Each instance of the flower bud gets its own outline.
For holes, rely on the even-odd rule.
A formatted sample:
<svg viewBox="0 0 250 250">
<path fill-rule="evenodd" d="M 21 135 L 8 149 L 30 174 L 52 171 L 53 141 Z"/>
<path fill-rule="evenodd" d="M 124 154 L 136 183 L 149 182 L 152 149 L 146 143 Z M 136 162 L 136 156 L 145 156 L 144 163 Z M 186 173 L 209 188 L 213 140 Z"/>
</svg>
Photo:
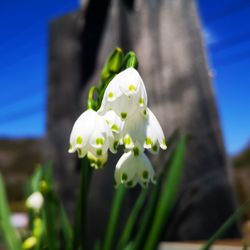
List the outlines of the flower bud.
<svg viewBox="0 0 250 250">
<path fill-rule="evenodd" d="M 26 201 L 26 205 L 27 207 L 36 211 L 39 211 L 41 208 L 43 204 L 44 200 L 44 199 L 41 193 L 39 192 L 35 192 L 31 194 Z"/>
<path fill-rule="evenodd" d="M 42 222 L 41 218 L 35 218 L 33 224 L 33 235 L 36 237 L 40 237 L 40 236 L 42 232 Z"/>
<path fill-rule="evenodd" d="M 127 53 L 124 59 L 123 63 L 124 69 L 132 67 L 136 69 L 138 68 L 139 63 L 135 53 L 131 51 Z"/>
<path fill-rule="evenodd" d="M 101 80 L 104 81 L 110 77 L 113 73 L 115 73 L 119 72 L 120 69 L 122 64 L 123 57 L 123 53 L 121 49 L 120 48 L 116 48 L 110 56 L 106 62 L 101 74 Z"/>
<path fill-rule="evenodd" d="M 39 191 L 44 195 L 46 195 L 50 190 L 48 183 L 44 180 L 41 180 L 39 183 Z"/>
<path fill-rule="evenodd" d="M 33 236 L 32 236 L 28 238 L 23 242 L 22 247 L 23 250 L 27 250 L 34 249 L 34 247 L 35 247 L 37 243 L 37 239 Z"/>
</svg>

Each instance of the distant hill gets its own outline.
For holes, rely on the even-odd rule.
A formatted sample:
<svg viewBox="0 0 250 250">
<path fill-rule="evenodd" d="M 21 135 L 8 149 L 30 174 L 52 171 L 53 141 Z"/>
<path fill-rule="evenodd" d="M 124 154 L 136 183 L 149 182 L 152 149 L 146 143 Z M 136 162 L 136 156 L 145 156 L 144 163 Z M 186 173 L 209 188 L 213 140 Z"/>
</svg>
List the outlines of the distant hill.
<svg viewBox="0 0 250 250">
<path fill-rule="evenodd" d="M 40 163 L 42 158 L 41 152 L 42 146 L 42 139 L 21 139 L 15 140 L 7 139 L 1 140 L 0 138 L 0 171 L 4 178 L 7 188 L 8 198 L 12 201 L 19 201 L 23 199 L 23 193 L 24 185 L 28 178 L 32 173 L 36 164 Z"/>
<path fill-rule="evenodd" d="M 232 158 L 233 166 L 237 168 L 245 167 L 249 167 L 250 169 L 250 144 L 249 142 L 248 146 L 237 155 Z"/>
</svg>

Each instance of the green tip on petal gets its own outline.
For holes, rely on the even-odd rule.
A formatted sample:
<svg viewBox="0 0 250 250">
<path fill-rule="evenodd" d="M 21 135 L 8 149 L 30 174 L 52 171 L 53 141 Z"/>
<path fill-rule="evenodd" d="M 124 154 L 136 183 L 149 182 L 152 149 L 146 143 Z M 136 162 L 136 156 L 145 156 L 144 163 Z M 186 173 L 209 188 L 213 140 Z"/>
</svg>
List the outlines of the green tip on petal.
<svg viewBox="0 0 250 250">
<path fill-rule="evenodd" d="M 103 145 L 104 143 L 104 139 L 102 138 L 96 138 L 96 144 L 99 145 Z"/>
<path fill-rule="evenodd" d="M 129 187 L 132 187 L 133 185 L 133 181 L 132 180 L 128 182 L 125 184 Z"/>
<path fill-rule="evenodd" d="M 114 124 L 111 126 L 111 130 L 115 132 L 118 132 L 119 130 L 118 126 L 115 124 Z"/>
<path fill-rule="evenodd" d="M 129 91 L 132 92 L 136 91 L 136 86 L 132 84 L 130 85 L 129 86 Z"/>
<path fill-rule="evenodd" d="M 81 136 L 78 136 L 76 139 L 76 143 L 80 145 L 81 145 L 83 140 Z"/>
<path fill-rule="evenodd" d="M 125 118 L 126 120 L 127 114 L 126 112 L 122 112 L 121 114 L 121 118 L 124 120 Z"/>
<path fill-rule="evenodd" d="M 143 179 L 148 179 L 149 175 L 148 171 L 144 170 L 146 171 L 143 171 L 142 175 Z"/>
<path fill-rule="evenodd" d="M 152 148 L 152 149 L 155 153 L 158 149 L 157 145 L 154 145 Z"/>
<path fill-rule="evenodd" d="M 96 152 L 97 155 L 100 156 L 102 155 L 102 149 L 97 149 Z"/>
<path fill-rule="evenodd" d="M 139 105 L 144 105 L 145 103 L 144 98 L 140 97 L 139 101 Z"/>
<path fill-rule="evenodd" d="M 114 93 L 113 92 L 109 92 L 108 97 L 109 98 L 113 98 L 114 97 Z"/>
<path fill-rule="evenodd" d="M 125 173 L 123 173 L 121 179 L 123 180 L 121 181 L 126 181 L 128 179 L 128 175 Z"/>
<path fill-rule="evenodd" d="M 126 145 L 130 145 L 132 142 L 131 138 L 128 136 L 124 138 L 124 144 Z"/>
<path fill-rule="evenodd" d="M 152 145 L 154 143 L 152 141 L 148 136 L 145 141 L 146 145 Z"/>
<path fill-rule="evenodd" d="M 138 156 L 140 152 L 138 147 L 136 147 L 133 149 L 134 155 L 134 156 Z"/>
</svg>

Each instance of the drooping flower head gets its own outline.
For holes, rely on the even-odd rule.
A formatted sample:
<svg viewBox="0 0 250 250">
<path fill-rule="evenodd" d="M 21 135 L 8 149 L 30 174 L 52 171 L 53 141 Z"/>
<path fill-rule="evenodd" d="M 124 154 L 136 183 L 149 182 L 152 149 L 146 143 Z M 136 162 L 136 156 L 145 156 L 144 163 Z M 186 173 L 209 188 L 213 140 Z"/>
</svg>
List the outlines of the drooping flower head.
<svg viewBox="0 0 250 250">
<path fill-rule="evenodd" d="M 104 113 L 111 109 L 119 116 L 124 120 L 139 109 L 143 109 L 147 104 L 147 95 L 145 87 L 142 79 L 137 71 L 133 68 L 128 68 L 117 75 L 112 79 L 105 91 L 101 105 L 100 112 Z"/>
<path fill-rule="evenodd" d="M 98 168 L 102 167 L 106 161 L 107 157 L 107 152 L 110 147 L 111 152 L 116 152 L 114 146 L 114 138 L 110 129 L 107 123 L 103 117 L 99 115 L 96 111 L 89 109 L 83 113 L 76 121 L 73 127 L 70 137 L 70 142 L 69 153 L 73 153 L 77 151 L 79 158 L 83 158 L 87 153 L 93 167 Z"/>
<path fill-rule="evenodd" d="M 150 161 L 144 153 L 134 153 L 133 151 L 129 151 L 129 152 L 123 154 L 116 165 L 115 176 L 116 185 L 123 184 L 127 187 L 133 187 L 138 183 L 144 188 L 148 186 L 149 182 L 155 183 L 155 173 L 152 166 Z"/>
</svg>

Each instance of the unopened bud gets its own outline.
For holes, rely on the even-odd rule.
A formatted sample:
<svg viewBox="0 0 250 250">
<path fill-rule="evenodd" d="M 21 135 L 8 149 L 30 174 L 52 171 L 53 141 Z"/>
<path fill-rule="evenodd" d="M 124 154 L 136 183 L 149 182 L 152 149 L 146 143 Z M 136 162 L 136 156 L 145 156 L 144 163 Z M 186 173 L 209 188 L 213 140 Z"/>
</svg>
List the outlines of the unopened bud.
<svg viewBox="0 0 250 250">
<path fill-rule="evenodd" d="M 33 247 L 35 247 L 37 243 L 37 239 L 33 236 L 32 236 L 28 238 L 23 242 L 22 247 L 23 250 L 30 250 L 35 248 Z"/>
</svg>

